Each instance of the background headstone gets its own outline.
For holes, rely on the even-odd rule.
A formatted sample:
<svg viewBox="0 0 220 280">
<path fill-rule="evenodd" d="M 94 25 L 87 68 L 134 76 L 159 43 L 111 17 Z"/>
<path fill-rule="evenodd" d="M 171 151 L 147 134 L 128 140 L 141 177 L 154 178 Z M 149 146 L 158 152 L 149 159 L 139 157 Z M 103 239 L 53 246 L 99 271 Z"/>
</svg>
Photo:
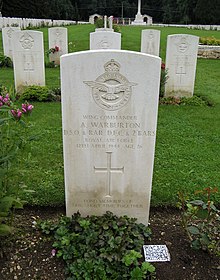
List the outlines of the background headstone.
<svg viewBox="0 0 220 280">
<path fill-rule="evenodd" d="M 116 49 L 120 50 L 121 48 L 121 34 L 116 32 L 112 32 L 100 31 L 98 32 L 94 32 L 90 33 L 90 50 L 107 49 Z"/>
<path fill-rule="evenodd" d="M 70 216 L 79 210 L 82 215 L 94 214 L 101 215 L 107 211 L 110 211 L 117 215 L 128 215 L 137 218 L 140 223 L 148 224 L 153 168 L 158 104 L 161 62 L 161 58 L 135 52 L 112 50 L 88 51 L 61 56 L 62 122 L 63 126 L 64 160 L 66 203 L 67 215 Z"/>
<path fill-rule="evenodd" d="M 144 29 L 146 30 L 142 30 L 141 41 L 141 52 L 148 54 L 159 56 L 160 48 L 160 31 L 158 30 L 148 29 Z"/>
<path fill-rule="evenodd" d="M 14 33 L 16 31 L 20 31 L 20 27 L 4 27 L 6 28 L 2 28 L 2 33 L 3 47 L 4 55 L 10 57 L 13 61 L 13 57 L 12 42 L 12 33 Z"/>
<path fill-rule="evenodd" d="M 48 29 L 49 43 L 49 49 L 57 47 L 59 48 L 59 51 L 57 51 L 54 53 L 50 53 L 49 58 L 50 61 L 54 61 L 58 66 L 60 63 L 60 56 L 68 53 L 68 37 L 67 28 L 63 27 L 54 27 Z"/>
<path fill-rule="evenodd" d="M 196 71 L 197 56 L 198 50 L 199 37 L 191 35 L 183 34 L 179 34 L 175 35 L 169 35 L 167 39 L 166 62 L 166 69 L 168 69 L 168 79 L 165 86 L 165 96 L 168 97 L 168 96 L 183 97 L 183 96 L 188 97 L 193 96 L 194 86 Z"/>
<path fill-rule="evenodd" d="M 13 45 L 13 55 L 14 71 L 15 87 L 18 92 L 23 86 L 37 85 L 44 86 L 45 84 L 44 56 L 43 37 L 43 33 L 38 31 L 18 31 L 13 33 L 12 37 Z"/>
</svg>

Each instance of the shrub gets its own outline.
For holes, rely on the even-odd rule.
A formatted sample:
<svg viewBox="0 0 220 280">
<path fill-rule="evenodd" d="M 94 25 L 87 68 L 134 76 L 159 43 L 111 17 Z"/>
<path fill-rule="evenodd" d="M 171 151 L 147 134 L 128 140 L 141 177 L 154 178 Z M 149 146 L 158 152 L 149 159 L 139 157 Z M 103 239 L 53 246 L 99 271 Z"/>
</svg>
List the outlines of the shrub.
<svg viewBox="0 0 220 280">
<path fill-rule="evenodd" d="M 72 218 L 62 217 L 56 225 L 49 222 L 41 222 L 39 225 L 42 231 L 47 234 L 53 234 L 55 240 L 53 247 L 52 254 L 64 260 L 67 268 L 66 271 L 70 279 L 94 279 L 98 280 L 141 279 L 154 279 L 155 271 L 154 266 L 148 263 L 142 262 L 142 257 L 141 250 L 145 239 L 149 239 L 151 233 L 150 229 L 142 224 L 137 224 L 136 219 L 125 216 L 121 217 L 117 217 L 109 212 L 100 217 L 94 216 L 81 217 L 80 212 L 73 214 Z"/>
<path fill-rule="evenodd" d="M 200 193 L 206 196 L 206 201 L 200 200 L 202 199 L 191 200 L 181 192 L 179 194 L 179 201 L 177 205 L 181 212 L 182 221 L 182 225 L 185 230 L 190 241 L 193 249 L 201 249 L 207 251 L 212 254 L 220 256 L 220 211 L 216 208 L 214 204 L 211 200 L 211 194 L 217 192 L 217 188 L 213 189 L 209 188 L 205 188 L 205 189 L 201 191 L 197 191 L 196 194 Z"/>
<path fill-rule="evenodd" d="M 4 54 L 0 53 L 0 67 L 12 67 L 13 65 L 11 58 L 3 55 Z"/>
<path fill-rule="evenodd" d="M 114 24 L 113 26 L 114 32 L 116 32 L 121 33 L 121 29 L 119 25 Z"/>
<path fill-rule="evenodd" d="M 167 72 L 168 74 L 168 72 L 165 66 L 165 63 L 162 62 L 161 65 L 161 70 L 160 85 L 160 91 L 159 96 L 162 97 L 164 96 L 165 90 L 165 85 L 167 81 L 168 77 Z"/>
<path fill-rule="evenodd" d="M 52 101 L 56 101 L 56 97 L 54 93 L 48 87 L 40 86 L 28 86 L 30 87 L 26 87 L 20 97 L 22 100 L 33 101 L 45 102 Z"/>
<path fill-rule="evenodd" d="M 98 28 L 103 28 L 104 24 L 104 20 L 102 18 L 98 18 L 95 22 L 95 27 Z"/>
<path fill-rule="evenodd" d="M 177 97 L 171 96 L 169 97 L 164 97 L 160 99 L 160 104 L 163 105 L 180 105 L 185 106 L 183 105 L 198 106 L 213 106 L 214 104 L 207 99 L 209 98 L 196 96 L 188 97 Z"/>
<path fill-rule="evenodd" d="M 200 43 L 206 45 L 220 45 L 220 39 L 216 39 L 216 38 L 212 36 L 213 37 L 200 37 L 199 40 Z"/>
</svg>

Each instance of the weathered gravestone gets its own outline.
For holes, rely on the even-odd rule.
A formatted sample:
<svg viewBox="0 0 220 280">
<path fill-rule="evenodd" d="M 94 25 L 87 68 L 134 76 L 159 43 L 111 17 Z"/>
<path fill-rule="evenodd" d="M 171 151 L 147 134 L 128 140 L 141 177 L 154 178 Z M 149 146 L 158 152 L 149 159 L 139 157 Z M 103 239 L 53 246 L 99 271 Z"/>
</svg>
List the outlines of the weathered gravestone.
<svg viewBox="0 0 220 280">
<path fill-rule="evenodd" d="M 60 56 L 68 53 L 68 41 L 67 28 L 63 27 L 54 27 L 48 29 L 49 45 L 49 50 L 54 49 L 54 52 L 51 52 L 49 55 L 49 59 L 50 61 L 54 61 L 55 64 L 58 65 L 60 64 Z"/>
<path fill-rule="evenodd" d="M 159 30 L 145 29 L 146 30 L 142 30 L 141 41 L 141 52 L 148 54 L 159 56 L 160 46 L 160 32 Z"/>
<path fill-rule="evenodd" d="M 195 78 L 196 70 L 197 57 L 198 49 L 199 37 L 191 35 L 183 34 L 179 34 L 175 35 L 169 35 L 167 39 L 166 63 L 166 67 L 168 70 L 168 79 L 165 86 L 165 96 L 168 97 L 168 96 L 183 97 L 183 96 L 188 97 L 193 96 Z"/>
<path fill-rule="evenodd" d="M 18 31 L 13 33 L 12 37 L 13 45 L 13 55 L 14 71 L 15 87 L 18 92 L 21 88 L 25 86 L 36 85 L 44 86 L 45 84 L 44 56 L 43 37 L 43 33 L 38 31 Z"/>
<path fill-rule="evenodd" d="M 115 49 L 120 50 L 121 48 L 121 34 L 116 32 L 98 31 L 100 32 L 94 32 L 90 33 L 90 50 L 107 49 Z"/>
<path fill-rule="evenodd" d="M 66 208 L 68 217 L 79 210 L 82 215 L 96 214 L 101 215 L 107 211 L 111 211 L 117 215 L 128 215 L 137 218 L 141 222 L 147 225 L 148 221 L 152 180 L 155 144 L 161 61 L 161 58 L 135 52 L 114 50 L 101 50 L 81 52 L 62 56 L 61 61 L 62 118 L 63 126 L 64 159 L 66 202 Z"/>
<path fill-rule="evenodd" d="M 6 28 L 2 28 L 2 33 L 3 47 L 4 55 L 9 57 L 13 60 L 12 42 L 12 33 L 14 33 L 16 31 L 20 31 L 20 27 L 4 27 Z"/>
</svg>

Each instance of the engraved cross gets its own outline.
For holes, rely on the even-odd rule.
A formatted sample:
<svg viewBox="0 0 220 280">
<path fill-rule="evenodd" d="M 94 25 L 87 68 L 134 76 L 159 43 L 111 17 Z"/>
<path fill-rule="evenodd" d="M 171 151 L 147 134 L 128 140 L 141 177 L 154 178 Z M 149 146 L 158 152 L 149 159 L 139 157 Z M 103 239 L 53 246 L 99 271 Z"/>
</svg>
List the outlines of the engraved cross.
<svg viewBox="0 0 220 280">
<path fill-rule="evenodd" d="M 106 197 L 111 197 L 111 174 L 114 173 L 124 173 L 124 167 L 112 167 L 111 164 L 111 160 L 112 152 L 106 152 L 107 154 L 107 167 L 95 167 L 94 165 L 94 169 L 95 173 L 107 173 L 107 192 Z"/>
</svg>

